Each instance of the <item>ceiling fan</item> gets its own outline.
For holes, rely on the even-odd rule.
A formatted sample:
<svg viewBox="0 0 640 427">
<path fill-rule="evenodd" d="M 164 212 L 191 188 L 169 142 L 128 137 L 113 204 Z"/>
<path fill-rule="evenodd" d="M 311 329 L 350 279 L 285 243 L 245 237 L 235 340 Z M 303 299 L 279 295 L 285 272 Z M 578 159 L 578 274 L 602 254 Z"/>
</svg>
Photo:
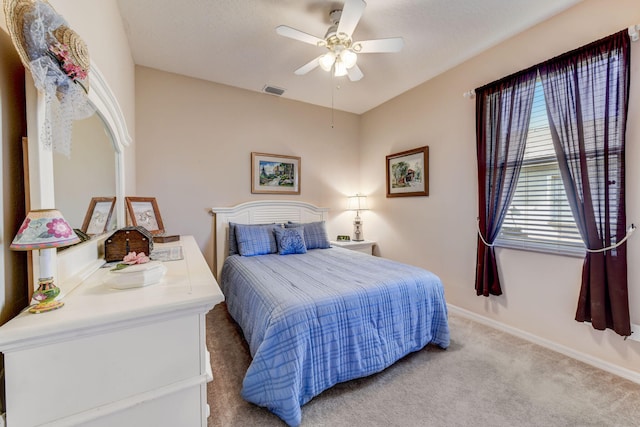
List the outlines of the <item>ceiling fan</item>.
<svg viewBox="0 0 640 427">
<path fill-rule="evenodd" d="M 364 11 L 366 4 L 364 0 L 346 0 L 342 10 L 334 10 L 329 13 L 331 25 L 322 39 L 288 26 L 281 25 L 276 28 L 276 32 L 280 35 L 317 46 L 326 48 L 328 51 L 315 58 L 295 71 L 296 75 L 304 75 L 319 66 L 326 71 L 333 71 L 334 75 L 339 77 L 347 75 L 351 81 L 359 81 L 364 75 L 357 64 L 357 55 L 363 53 L 388 53 L 399 52 L 405 43 L 401 37 L 360 41 L 354 41 L 352 35 Z"/>
</svg>

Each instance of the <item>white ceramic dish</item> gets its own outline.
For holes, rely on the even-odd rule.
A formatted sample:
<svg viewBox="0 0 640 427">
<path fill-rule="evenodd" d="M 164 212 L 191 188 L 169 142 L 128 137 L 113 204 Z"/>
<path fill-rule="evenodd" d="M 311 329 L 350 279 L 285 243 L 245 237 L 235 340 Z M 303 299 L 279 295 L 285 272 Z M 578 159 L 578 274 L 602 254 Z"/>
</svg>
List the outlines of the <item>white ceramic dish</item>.
<svg viewBox="0 0 640 427">
<path fill-rule="evenodd" d="M 123 269 L 109 271 L 105 277 L 103 283 L 111 288 L 120 289 L 125 289 L 153 285 L 159 283 L 166 272 L 166 267 L 162 262 L 156 261 L 151 261 L 147 263 L 132 265 Z"/>
</svg>

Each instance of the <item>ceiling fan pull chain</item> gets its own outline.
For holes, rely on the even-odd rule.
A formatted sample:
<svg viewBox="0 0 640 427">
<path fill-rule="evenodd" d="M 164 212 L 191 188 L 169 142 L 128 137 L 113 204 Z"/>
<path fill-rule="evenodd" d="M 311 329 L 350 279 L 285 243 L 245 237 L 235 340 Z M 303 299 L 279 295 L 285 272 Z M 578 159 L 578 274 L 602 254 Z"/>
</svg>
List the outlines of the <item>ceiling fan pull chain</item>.
<svg viewBox="0 0 640 427">
<path fill-rule="evenodd" d="M 334 126 L 334 90 L 335 92 L 334 77 L 332 73 L 331 78 L 331 127 L 333 130 Z"/>
</svg>

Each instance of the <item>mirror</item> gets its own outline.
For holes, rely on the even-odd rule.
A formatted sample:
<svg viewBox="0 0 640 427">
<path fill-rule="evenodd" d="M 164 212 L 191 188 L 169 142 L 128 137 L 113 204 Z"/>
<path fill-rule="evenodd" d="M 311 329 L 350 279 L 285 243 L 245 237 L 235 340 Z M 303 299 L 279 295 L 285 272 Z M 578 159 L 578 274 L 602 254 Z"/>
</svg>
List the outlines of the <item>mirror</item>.
<svg viewBox="0 0 640 427">
<path fill-rule="evenodd" d="M 81 179 L 75 178 L 70 188 L 54 189 L 54 156 L 52 151 L 33 141 L 40 142 L 44 122 L 45 106 L 44 94 L 36 90 L 32 77 L 27 73 L 26 77 L 27 121 L 27 132 L 29 136 L 28 153 L 29 194 L 31 209 L 56 208 L 58 199 L 75 196 L 75 187 L 82 181 L 89 181 L 92 194 L 88 199 L 83 195 L 77 201 L 81 218 L 85 215 L 89 205 L 90 197 L 107 195 L 98 193 L 97 184 L 93 183 L 97 177 L 92 166 L 91 179 Z M 96 109 L 96 114 L 91 117 L 99 119 L 102 123 L 100 134 L 106 133 L 107 140 L 111 142 L 111 152 L 104 158 L 110 158 L 113 166 L 115 190 L 108 194 L 117 197 L 114 213 L 116 227 L 123 227 L 125 223 L 125 209 L 124 198 L 125 192 L 124 149 L 131 144 L 131 137 L 128 132 L 127 125 L 117 100 L 96 65 L 91 61 L 90 71 L 91 85 L 89 100 Z M 57 268 L 57 284 L 64 293 L 70 292 L 90 274 L 103 264 L 103 242 L 108 234 L 104 233 L 101 238 L 94 238 L 52 256 Z M 33 277 L 38 277 L 38 253 L 33 251 Z M 71 208 L 59 208 L 65 216 L 78 214 L 77 209 Z M 74 150 L 81 148 L 81 144 L 72 143 L 72 160 Z M 82 225 L 82 220 L 72 220 L 72 226 Z"/>
<path fill-rule="evenodd" d="M 75 121 L 73 125 L 71 157 L 55 152 L 53 154 L 54 187 L 56 208 L 64 213 L 65 218 L 72 228 L 78 229 L 82 227 L 85 215 L 93 197 L 112 197 L 116 195 L 116 159 L 113 143 L 102 119 L 97 113 L 86 119 Z M 111 221 L 111 230 L 116 222 Z"/>
</svg>

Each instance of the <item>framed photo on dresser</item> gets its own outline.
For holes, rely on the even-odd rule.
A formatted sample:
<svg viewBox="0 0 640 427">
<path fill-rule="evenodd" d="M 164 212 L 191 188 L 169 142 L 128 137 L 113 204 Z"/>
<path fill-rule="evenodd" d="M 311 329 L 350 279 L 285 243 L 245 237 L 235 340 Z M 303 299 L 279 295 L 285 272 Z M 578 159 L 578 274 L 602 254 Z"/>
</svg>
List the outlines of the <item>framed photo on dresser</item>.
<svg viewBox="0 0 640 427">
<path fill-rule="evenodd" d="M 135 226 L 141 226 L 148 230 L 153 235 L 157 235 L 164 234 L 165 230 L 156 199 L 153 197 L 125 197 L 130 222 Z"/>
<path fill-rule="evenodd" d="M 93 197 L 90 202 L 90 204 L 84 219 L 81 231 L 89 235 L 96 235 L 104 233 L 110 230 L 111 220 L 116 201 L 116 197 Z"/>
</svg>

